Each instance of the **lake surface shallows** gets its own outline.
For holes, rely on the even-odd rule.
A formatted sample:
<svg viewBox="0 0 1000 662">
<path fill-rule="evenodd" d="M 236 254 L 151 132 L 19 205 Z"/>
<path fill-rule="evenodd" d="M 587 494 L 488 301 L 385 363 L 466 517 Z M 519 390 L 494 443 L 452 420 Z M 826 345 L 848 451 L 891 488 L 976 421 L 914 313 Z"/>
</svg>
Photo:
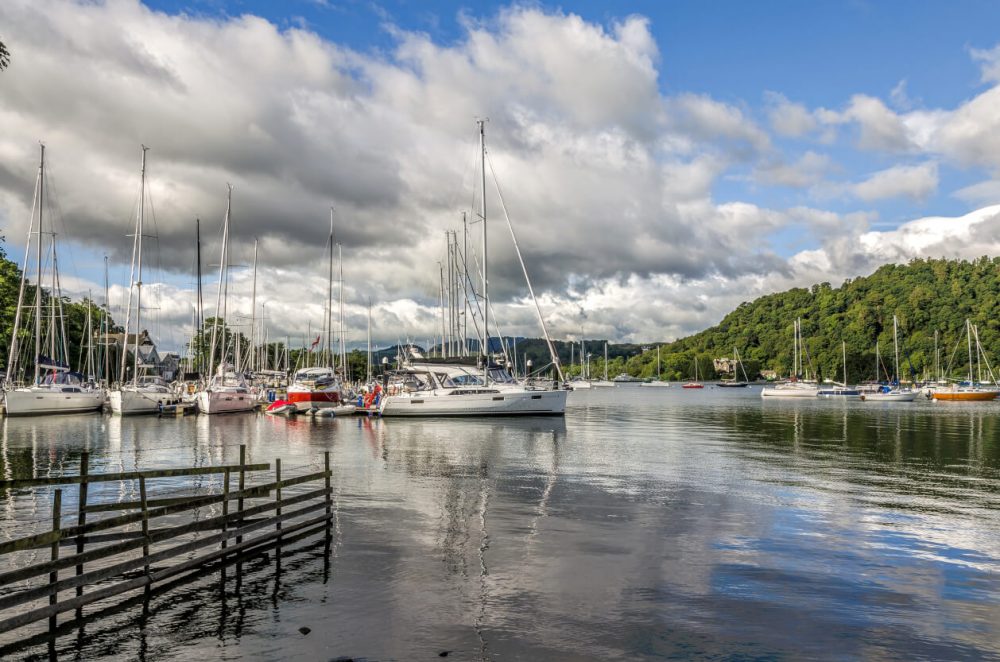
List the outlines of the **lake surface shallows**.
<svg viewBox="0 0 1000 662">
<path fill-rule="evenodd" d="M 241 590 L 210 575 L 153 597 L 145 617 L 138 608 L 108 616 L 56 641 L 60 657 L 83 659 L 439 659 L 539 659 L 709 657 L 812 658 L 1000 659 L 1000 404 L 763 402 L 757 389 L 618 389 L 572 392 L 565 419 L 463 420 L 276 419 L 255 415 L 169 419 L 86 416 L 2 421 L 0 468 L 6 478 L 77 472 L 81 450 L 90 451 L 91 472 L 235 463 L 240 442 L 247 444 L 249 462 L 271 462 L 279 456 L 288 475 L 321 469 L 323 450 L 332 452 L 335 516 L 331 554 L 315 544 L 283 559 L 279 574 L 270 558 L 246 564 Z M 5 540 L 46 528 L 52 492 L 41 489 L 0 493 L 1 534 Z M 44 645 L 18 654 L 48 655 Z"/>
</svg>

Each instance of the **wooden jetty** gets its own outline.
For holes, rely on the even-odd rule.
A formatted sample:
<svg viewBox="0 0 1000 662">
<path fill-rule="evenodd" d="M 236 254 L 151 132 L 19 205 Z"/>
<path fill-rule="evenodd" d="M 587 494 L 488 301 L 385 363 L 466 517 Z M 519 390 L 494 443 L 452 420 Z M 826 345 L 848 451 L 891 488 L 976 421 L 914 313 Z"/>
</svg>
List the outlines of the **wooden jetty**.
<svg viewBox="0 0 1000 662">
<path fill-rule="evenodd" d="M 89 454 L 82 452 L 80 474 L 0 481 L 0 490 L 18 490 L 43 486 L 78 485 L 76 525 L 63 527 L 63 488 L 53 490 L 51 530 L 0 542 L 0 556 L 15 561 L 27 551 L 33 560 L 25 565 L 4 564 L 11 569 L 0 573 L 0 634 L 48 619 L 48 636 L 56 632 L 58 615 L 73 610 L 80 621 L 84 606 L 141 589 L 147 591 L 168 579 L 203 570 L 211 564 L 244 557 L 246 553 L 325 531 L 329 540 L 332 516 L 330 454 L 324 453 L 324 471 L 283 479 L 280 459 L 275 459 L 273 479 L 256 485 L 247 485 L 249 475 L 271 470 L 269 463 L 246 464 L 246 446 L 240 446 L 240 464 L 93 474 L 89 472 Z M 220 493 L 154 498 L 148 485 L 157 479 L 222 475 Z M 98 482 L 138 482 L 139 500 L 98 503 L 88 499 L 88 487 Z M 198 520 L 196 510 L 214 507 L 218 514 Z M 36 550 L 49 548 L 47 560 L 35 560 Z M 319 482 L 319 487 L 288 491 L 290 487 Z M 170 523 L 156 528 L 155 523 L 170 515 Z M 119 513 L 99 519 L 92 517 L 100 513 Z M 64 546 L 76 553 L 63 555 Z M 236 490 L 230 485 L 235 477 Z"/>
</svg>

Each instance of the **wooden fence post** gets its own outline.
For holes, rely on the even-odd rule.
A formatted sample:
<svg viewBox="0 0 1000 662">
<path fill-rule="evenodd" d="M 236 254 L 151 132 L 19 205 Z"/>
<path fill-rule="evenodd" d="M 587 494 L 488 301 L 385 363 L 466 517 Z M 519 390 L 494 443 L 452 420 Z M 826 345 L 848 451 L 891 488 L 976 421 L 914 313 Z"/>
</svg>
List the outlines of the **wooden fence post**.
<svg viewBox="0 0 1000 662">
<path fill-rule="evenodd" d="M 331 487 L 330 464 L 330 456 L 329 451 L 325 451 L 324 454 L 325 482 L 325 487 L 327 491 L 325 496 L 326 506 L 326 511 L 327 517 L 331 515 L 332 498 Z"/>
<path fill-rule="evenodd" d="M 78 517 L 77 522 L 78 526 L 82 528 L 86 524 L 88 488 L 87 478 L 89 473 L 89 452 L 83 451 L 81 455 L 80 473 L 81 479 L 79 490 Z M 82 532 L 76 539 L 76 554 L 82 554 L 85 550 L 85 536 Z M 76 566 L 76 575 L 78 576 L 84 573 L 84 565 L 81 563 Z M 76 596 L 82 596 L 84 588 L 82 585 L 76 588 Z M 82 618 L 82 607 L 76 610 L 76 619 Z"/>
<path fill-rule="evenodd" d="M 58 532 L 61 528 L 61 511 L 62 489 L 55 489 L 52 510 L 52 528 L 53 532 Z M 57 540 L 51 544 L 51 561 L 59 560 L 59 541 Z M 50 632 L 55 632 L 57 625 L 57 615 L 53 614 L 49 619 L 49 626 Z M 58 570 L 53 570 L 49 576 L 49 581 L 50 585 L 58 582 Z M 49 605 L 56 605 L 58 592 L 54 591 L 49 597 Z"/>
<path fill-rule="evenodd" d="M 227 529 L 227 519 L 228 511 L 230 474 L 229 470 L 225 470 L 224 475 L 222 510 L 222 514 L 223 516 L 221 528 L 222 533 L 225 533 Z M 223 549 L 227 548 L 227 539 L 225 537 L 220 544 Z"/>
<path fill-rule="evenodd" d="M 239 515 L 237 528 L 242 527 L 243 520 L 244 500 L 242 493 L 245 487 L 246 445 L 242 444 L 240 446 L 239 476 L 238 487 L 240 494 L 237 505 Z M 236 540 L 236 544 L 242 543 L 242 536 L 237 536 Z"/>
<path fill-rule="evenodd" d="M 143 549 L 143 557 L 146 558 L 149 556 L 149 529 L 148 510 L 146 486 L 144 477 L 139 477 L 140 489 L 141 511 L 143 516 L 142 523 L 142 531 L 144 540 Z M 144 574 L 149 575 L 149 567 L 148 563 L 144 567 Z M 147 584 L 147 593 L 149 588 Z"/>
<path fill-rule="evenodd" d="M 279 519 L 276 523 L 276 530 L 280 531 L 282 527 L 280 519 L 281 515 L 281 493 L 282 495 L 281 486 L 281 462 L 280 458 L 275 458 L 275 472 L 276 488 L 275 492 L 276 506 L 276 515 Z M 279 543 L 281 538 L 279 537 Z"/>
</svg>

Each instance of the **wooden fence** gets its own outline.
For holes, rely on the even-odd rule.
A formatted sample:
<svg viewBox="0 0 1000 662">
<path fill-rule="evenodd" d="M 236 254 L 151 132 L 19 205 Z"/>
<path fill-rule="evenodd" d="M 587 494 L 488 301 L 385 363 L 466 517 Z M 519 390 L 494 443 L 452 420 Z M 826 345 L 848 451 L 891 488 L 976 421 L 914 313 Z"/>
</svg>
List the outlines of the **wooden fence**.
<svg viewBox="0 0 1000 662">
<path fill-rule="evenodd" d="M 0 593 L 16 583 L 32 584 L 0 595 L 0 615 L 20 607 L 16 613 L 0 619 L 0 634 L 47 618 L 50 634 L 56 631 L 58 614 L 73 610 L 81 620 L 84 606 L 138 589 L 148 590 L 157 583 L 232 557 L 242 558 L 248 551 L 291 537 L 329 529 L 332 513 L 329 452 L 324 453 L 324 471 L 282 479 L 280 458 L 275 460 L 274 481 L 247 486 L 248 473 L 270 471 L 270 464 L 246 464 L 246 446 L 240 446 L 240 464 L 232 465 L 93 474 L 89 473 L 89 456 L 82 453 L 80 475 L 8 480 L 0 481 L 0 491 L 50 485 L 79 485 L 76 526 L 62 527 L 62 488 L 53 492 L 51 530 L 0 543 L 0 558 L 7 554 L 49 548 L 49 559 L 0 573 Z M 147 489 L 147 480 L 221 474 L 222 493 L 193 496 L 150 498 Z M 102 503 L 88 502 L 88 485 L 107 481 L 138 481 L 140 500 Z M 159 518 L 186 513 L 192 516 L 191 521 L 154 528 L 150 525 Z M 284 497 L 281 489 L 323 480 L 323 486 Z M 222 514 L 198 520 L 192 510 L 218 505 Z M 90 514 L 127 511 L 104 519 L 87 519 Z M 61 555 L 61 547 L 75 548 L 75 554 Z M 75 567 L 74 574 L 60 578 L 60 572 Z M 237 490 L 231 490 L 231 478 L 238 477 Z M 73 596 L 60 599 L 60 594 L 73 590 Z M 192 558 L 177 559 L 196 551 L 200 552 Z M 248 506 L 249 499 L 262 502 Z M 140 530 L 126 530 L 137 525 Z"/>
</svg>

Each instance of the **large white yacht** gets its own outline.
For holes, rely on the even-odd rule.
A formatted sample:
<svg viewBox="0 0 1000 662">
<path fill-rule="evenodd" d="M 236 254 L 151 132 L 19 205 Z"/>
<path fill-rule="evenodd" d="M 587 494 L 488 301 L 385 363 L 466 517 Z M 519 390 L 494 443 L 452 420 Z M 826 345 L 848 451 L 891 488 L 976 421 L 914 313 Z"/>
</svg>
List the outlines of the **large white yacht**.
<svg viewBox="0 0 1000 662">
<path fill-rule="evenodd" d="M 83 376 L 78 373 L 65 370 L 59 371 L 53 370 L 40 378 L 38 383 L 30 386 L 8 390 L 5 394 L 5 411 L 7 416 L 24 416 L 49 414 L 76 413 L 95 411 L 102 407 L 105 399 L 105 392 L 101 389 L 85 382 Z"/>
<path fill-rule="evenodd" d="M 229 413 L 251 411 L 256 403 L 250 388 L 242 374 L 235 371 L 229 363 L 222 363 L 216 373 L 211 379 L 207 387 L 197 393 L 197 403 L 200 412 L 206 414 Z"/>
<path fill-rule="evenodd" d="M 109 399 L 112 413 L 122 415 L 152 414 L 160 412 L 162 407 L 180 404 L 182 400 L 181 395 L 171 389 L 164 379 L 157 375 L 145 375 L 139 377 L 132 382 L 110 392 Z"/>
<path fill-rule="evenodd" d="M 456 363 L 426 363 L 408 364 L 395 374 L 380 405 L 381 416 L 454 416 L 564 415 L 568 390 L 520 385 L 502 366 L 492 365 L 487 369 Z"/>
</svg>

